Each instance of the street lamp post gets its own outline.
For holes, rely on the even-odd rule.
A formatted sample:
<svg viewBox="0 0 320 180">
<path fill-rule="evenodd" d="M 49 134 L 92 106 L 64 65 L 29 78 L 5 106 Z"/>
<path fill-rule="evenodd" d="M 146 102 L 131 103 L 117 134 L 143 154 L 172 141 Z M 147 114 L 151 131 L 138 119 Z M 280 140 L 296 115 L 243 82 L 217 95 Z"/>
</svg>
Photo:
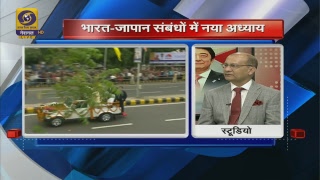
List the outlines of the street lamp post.
<svg viewBox="0 0 320 180">
<path fill-rule="evenodd" d="M 140 97 L 140 76 L 139 78 L 140 72 L 140 63 L 137 63 L 137 80 L 136 95 L 138 97 Z"/>
<path fill-rule="evenodd" d="M 137 80 L 136 93 L 136 97 L 140 97 L 140 91 L 141 87 L 140 82 L 140 76 L 139 78 L 140 72 L 140 66 L 142 58 L 142 48 L 140 47 L 138 47 L 136 48 L 135 49 L 134 62 L 138 63 L 137 64 Z"/>
</svg>

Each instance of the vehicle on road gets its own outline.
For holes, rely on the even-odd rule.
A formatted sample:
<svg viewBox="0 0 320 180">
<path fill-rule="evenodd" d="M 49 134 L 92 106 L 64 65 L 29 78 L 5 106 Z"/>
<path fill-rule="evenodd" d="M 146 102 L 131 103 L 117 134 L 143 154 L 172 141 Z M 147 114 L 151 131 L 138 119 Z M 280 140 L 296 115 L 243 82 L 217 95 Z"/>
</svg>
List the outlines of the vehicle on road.
<svg viewBox="0 0 320 180">
<path fill-rule="evenodd" d="M 114 102 L 114 98 L 110 98 L 106 103 L 97 103 L 94 107 L 90 107 L 86 100 L 78 100 L 74 101 L 69 105 L 63 102 L 59 103 L 55 102 L 42 105 L 37 109 L 37 117 L 40 122 L 45 122 L 53 127 L 57 127 L 62 125 L 65 121 L 70 120 L 85 118 L 92 120 L 96 120 L 97 119 L 101 121 L 106 122 L 114 119 L 116 115 L 121 115 L 121 108 L 119 102 Z"/>
</svg>

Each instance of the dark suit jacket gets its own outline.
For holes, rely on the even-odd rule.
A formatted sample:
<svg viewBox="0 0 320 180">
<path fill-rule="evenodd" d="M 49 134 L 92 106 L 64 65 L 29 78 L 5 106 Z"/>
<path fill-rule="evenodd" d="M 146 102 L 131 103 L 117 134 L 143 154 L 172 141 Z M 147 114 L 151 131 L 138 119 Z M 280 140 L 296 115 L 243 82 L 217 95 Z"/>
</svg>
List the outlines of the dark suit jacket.
<svg viewBox="0 0 320 180">
<path fill-rule="evenodd" d="M 228 83 L 227 79 L 226 81 L 223 74 L 221 73 L 216 72 L 211 70 L 211 71 L 203 87 L 202 92 L 205 92 L 214 88 L 216 88 Z"/>
</svg>

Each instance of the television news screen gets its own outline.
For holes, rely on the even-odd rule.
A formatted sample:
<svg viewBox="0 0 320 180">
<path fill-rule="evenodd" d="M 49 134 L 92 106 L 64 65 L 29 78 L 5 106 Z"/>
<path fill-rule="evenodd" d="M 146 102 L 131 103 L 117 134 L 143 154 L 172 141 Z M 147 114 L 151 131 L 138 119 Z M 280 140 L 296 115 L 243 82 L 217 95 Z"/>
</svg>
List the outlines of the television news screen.
<svg viewBox="0 0 320 180">
<path fill-rule="evenodd" d="M 0 96 L 0 179 L 61 179 L 65 180 L 84 179 L 284 179 L 319 179 L 319 1 L 313 0 L 254 1 L 216 0 L 189 1 L 185 0 L 51 0 L 43 1 L 1 0 Z"/>
</svg>

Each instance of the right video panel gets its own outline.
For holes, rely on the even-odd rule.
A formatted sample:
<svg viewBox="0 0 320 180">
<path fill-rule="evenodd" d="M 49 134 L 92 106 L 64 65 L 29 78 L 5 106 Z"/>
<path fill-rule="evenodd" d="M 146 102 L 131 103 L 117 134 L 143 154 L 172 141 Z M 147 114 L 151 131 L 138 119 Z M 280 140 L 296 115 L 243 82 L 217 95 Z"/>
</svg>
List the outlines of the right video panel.
<svg viewBox="0 0 320 180">
<path fill-rule="evenodd" d="M 203 45 L 194 45 L 192 51 L 192 100 L 193 104 L 192 115 L 192 135 L 196 138 L 281 138 L 283 135 L 283 81 L 283 46 L 279 45 L 214 45 L 207 44 Z"/>
</svg>

